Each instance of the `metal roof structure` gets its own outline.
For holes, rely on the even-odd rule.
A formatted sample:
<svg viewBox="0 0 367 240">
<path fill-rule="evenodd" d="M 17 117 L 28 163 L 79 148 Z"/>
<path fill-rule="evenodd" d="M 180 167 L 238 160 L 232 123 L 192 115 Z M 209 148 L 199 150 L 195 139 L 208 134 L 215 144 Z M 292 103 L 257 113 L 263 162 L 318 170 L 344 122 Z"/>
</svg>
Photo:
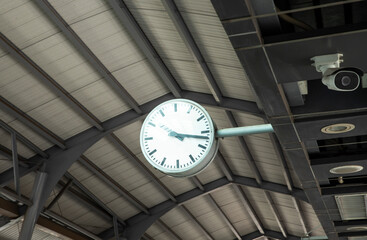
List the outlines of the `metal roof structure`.
<svg viewBox="0 0 367 240">
<path fill-rule="evenodd" d="M 351 92 L 331 91 L 321 81 L 322 76 L 312 65 L 311 57 L 337 53 L 343 54 L 343 67 L 354 67 L 367 72 L 365 57 L 367 1 L 358 0 L 50 0 L 16 0 L 1 2 L 0 8 L 0 239 L 128 239 L 169 240 L 232 239 L 313 239 L 348 240 L 367 239 L 367 159 L 366 80 L 365 76 L 357 90 Z M 191 178 L 172 178 L 156 170 L 146 162 L 139 146 L 139 133 L 145 116 L 158 104 L 174 98 L 186 98 L 202 104 L 210 114 L 218 129 L 270 123 L 276 132 L 220 139 L 218 155 L 204 171 Z M 337 134 L 326 134 L 320 131 L 326 125 L 352 123 L 354 130 Z M 355 173 L 333 174 L 330 169 L 345 165 L 362 165 L 363 170 Z"/>
</svg>

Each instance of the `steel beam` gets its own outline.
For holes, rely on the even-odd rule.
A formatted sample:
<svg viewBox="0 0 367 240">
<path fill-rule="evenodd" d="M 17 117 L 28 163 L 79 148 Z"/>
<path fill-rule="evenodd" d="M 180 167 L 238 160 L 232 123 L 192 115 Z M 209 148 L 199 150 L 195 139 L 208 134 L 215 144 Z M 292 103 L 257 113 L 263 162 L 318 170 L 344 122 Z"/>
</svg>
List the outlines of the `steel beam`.
<svg viewBox="0 0 367 240">
<path fill-rule="evenodd" d="M 237 239 L 241 240 L 241 236 L 240 235 L 234 226 L 230 221 L 228 217 L 227 217 L 223 211 L 215 201 L 211 195 L 209 194 L 207 199 L 209 200 L 209 201 L 219 214 L 226 223 L 227 225 L 230 229 Z"/>
<path fill-rule="evenodd" d="M 24 221 L 22 227 L 19 237 L 19 239 L 26 240 L 31 240 L 33 233 L 33 231 L 39 215 L 42 209 L 41 208 L 37 203 L 41 197 L 47 180 L 48 174 L 45 172 L 39 172 L 34 183 L 32 198 L 31 198 L 33 203 L 27 210 L 26 215 L 26 219 L 27 217 L 28 221 Z"/>
<path fill-rule="evenodd" d="M 115 239 L 117 240 L 121 239 L 119 237 L 119 229 L 117 219 L 114 215 L 113 220 L 113 224 Z"/>
<path fill-rule="evenodd" d="M 241 201 L 249 215 L 252 220 L 256 226 L 258 230 L 261 234 L 264 234 L 264 227 L 259 217 L 256 213 L 254 209 L 249 200 L 244 192 L 241 188 L 241 187 L 237 185 L 233 185 L 233 188 L 239 197 Z"/>
<path fill-rule="evenodd" d="M 125 1 L 119 0 L 108 0 L 110 5 L 123 26 L 129 33 L 132 38 L 139 48 L 145 55 L 163 82 L 173 94 L 176 97 L 182 97 L 180 87 L 167 67 L 147 37 L 144 33 L 124 2 Z"/>
<path fill-rule="evenodd" d="M 196 62 L 200 67 L 204 76 L 205 81 L 209 87 L 212 94 L 217 102 L 221 103 L 223 97 L 219 87 L 204 58 L 192 35 L 178 9 L 174 1 L 172 0 L 161 0 L 162 3 L 174 24 L 181 37 L 185 43 L 187 47 L 191 50 L 192 55 Z"/>
<path fill-rule="evenodd" d="M 59 192 L 56 196 L 46 208 L 46 210 L 47 210 L 51 209 L 54 205 L 61 197 L 64 193 L 64 192 L 68 190 L 71 185 L 72 185 L 73 181 L 74 180 L 70 179 L 68 181 Z"/>
<path fill-rule="evenodd" d="M 163 221 L 159 219 L 155 223 L 159 226 L 167 233 L 172 237 L 170 239 L 178 240 L 182 240 L 173 230 L 166 225 Z"/>
<path fill-rule="evenodd" d="M 105 212 L 109 214 L 107 218 L 107 220 L 112 220 L 113 217 L 117 217 L 116 218 L 122 226 L 125 226 L 126 224 L 124 220 L 123 220 L 115 213 L 105 204 L 98 198 L 92 193 L 81 183 L 73 176 L 68 172 L 64 174 L 67 178 L 72 179 L 74 185 L 76 186 L 91 199 L 99 205 Z M 105 217 L 105 214 L 102 214 L 102 216 L 104 215 Z"/>
<path fill-rule="evenodd" d="M 17 144 L 17 138 L 15 133 L 13 131 L 11 134 L 12 152 L 13 171 L 14 177 L 14 184 L 16 193 L 20 196 L 20 186 L 19 167 L 18 159 Z"/>
<path fill-rule="evenodd" d="M 59 137 L 34 119 L 22 111 L 14 105 L 1 96 L 0 97 L 0 109 L 14 117 L 27 126 L 35 132 L 47 140 L 63 149 L 67 148 L 66 147 L 64 141 Z"/>
<path fill-rule="evenodd" d="M 125 199 L 139 210 L 144 212 L 148 214 L 149 213 L 146 206 L 137 199 L 117 182 L 107 174 L 90 160 L 86 157 L 83 154 L 79 160 L 80 163 L 90 171 L 93 173 L 110 187 L 119 193 Z"/>
<path fill-rule="evenodd" d="M 279 160 L 283 175 L 286 182 L 287 186 L 290 191 L 293 191 L 293 181 L 287 164 L 286 159 L 280 144 L 279 141 L 274 133 L 272 133 L 268 135 L 270 139 L 277 155 Z M 308 233 L 305 218 L 303 213 L 299 202 L 296 198 L 292 196 L 292 201 L 295 208 L 299 217 L 300 222 L 302 227 L 303 232 L 306 236 Z"/>
<path fill-rule="evenodd" d="M 63 224 L 85 235 L 86 236 L 90 237 L 91 239 L 98 240 L 103 240 L 94 234 L 84 229 L 70 221 L 50 211 L 45 211 L 43 214 L 54 219 Z"/>
<path fill-rule="evenodd" d="M 56 26 L 63 32 L 65 37 L 74 45 L 76 50 L 92 65 L 93 69 L 97 71 L 106 81 L 110 86 L 124 102 L 125 102 L 138 113 L 142 113 L 142 112 L 138 104 L 135 100 L 111 73 L 103 64 L 80 38 L 68 24 L 47 0 L 37 0 L 36 3 L 43 11 Z"/>
<path fill-rule="evenodd" d="M 45 158 L 48 158 L 48 155 L 44 152 L 37 146 L 32 142 L 25 137 L 13 128 L 4 122 L 5 121 L 0 120 L 0 127 L 1 127 L 10 133 L 15 133 L 17 137 L 17 139 L 21 142 L 26 146 L 36 153 Z"/>
<path fill-rule="evenodd" d="M 54 93 L 61 98 L 65 102 L 77 113 L 87 121 L 98 129 L 103 130 L 101 123 L 93 114 L 80 103 L 69 93 L 40 67 L 34 62 L 13 43 L 0 32 L 0 45 L 4 50 L 9 52 L 22 66 L 30 72 L 46 86 Z"/>
<path fill-rule="evenodd" d="M 138 166 L 141 170 L 145 172 L 150 179 L 160 188 L 165 195 L 173 201 L 175 202 L 177 201 L 174 195 L 157 177 L 144 165 L 118 137 L 112 133 L 111 133 L 109 137 L 108 138 L 120 151 Z"/>
<path fill-rule="evenodd" d="M 263 109 L 274 129 L 280 141 L 285 148 L 297 147 L 301 150 L 294 151 L 286 151 L 287 156 L 291 162 L 304 187 L 311 204 L 315 206 L 315 210 L 324 229 L 330 240 L 336 240 L 337 236 L 326 207 L 322 202 L 321 196 L 317 189 L 317 183 L 309 166 L 307 153 L 298 139 L 298 135 L 294 128 L 292 115 L 283 88 L 278 84 L 278 80 L 268 56 L 267 49 L 262 43 L 263 41 L 257 20 L 249 0 L 245 0 L 245 4 L 241 5 L 242 9 L 237 9 L 237 12 L 243 12 L 245 16 L 251 15 L 247 20 L 252 20 L 252 26 L 257 31 L 258 41 L 261 45 L 245 51 L 237 49 L 236 53 L 246 72 Z M 223 4 L 232 4 L 221 0 L 212 0 L 213 5 L 222 20 L 230 18 L 228 14 L 222 8 Z M 224 24 L 224 28 L 229 32 L 228 25 Z M 229 24 L 231 21 L 227 21 Z"/>
<path fill-rule="evenodd" d="M 194 223 L 200 230 L 205 236 L 206 238 L 210 240 L 214 240 L 214 239 L 210 234 L 203 226 L 192 214 L 184 205 L 181 205 L 181 207 L 184 211 L 186 215 L 190 218 L 190 220 L 194 222 Z"/>
</svg>

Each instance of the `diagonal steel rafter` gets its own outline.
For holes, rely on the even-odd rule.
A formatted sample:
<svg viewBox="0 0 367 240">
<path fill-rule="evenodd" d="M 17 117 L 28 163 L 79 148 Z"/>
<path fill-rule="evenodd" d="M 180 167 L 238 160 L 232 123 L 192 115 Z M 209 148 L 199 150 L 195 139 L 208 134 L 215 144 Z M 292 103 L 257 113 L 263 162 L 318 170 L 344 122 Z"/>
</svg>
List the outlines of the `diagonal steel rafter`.
<svg viewBox="0 0 367 240">
<path fill-rule="evenodd" d="M 108 138 L 117 148 L 121 150 L 121 152 L 136 164 L 142 171 L 146 173 L 149 177 L 162 191 L 165 195 L 173 201 L 175 202 L 177 201 L 173 193 L 155 176 L 135 155 L 116 135 L 112 134 L 109 135 Z"/>
<path fill-rule="evenodd" d="M 124 188 L 101 169 L 85 156 L 84 155 L 80 158 L 79 162 L 85 167 L 92 172 L 100 179 L 103 181 L 110 187 L 116 191 L 120 194 L 130 203 L 134 206 L 141 211 L 147 213 L 145 214 L 149 214 L 147 207 L 137 199 L 130 193 Z"/>
<path fill-rule="evenodd" d="M 0 45 L 3 49 L 11 54 L 23 67 L 29 71 L 46 86 L 54 93 L 58 96 L 73 109 L 76 113 L 82 117 L 92 125 L 96 127 L 97 129 L 102 130 L 101 122 L 86 108 L 79 102 L 68 92 L 58 83 L 41 68 L 4 35 L 0 32 Z"/>
<path fill-rule="evenodd" d="M 15 133 L 17 137 L 17 139 L 21 142 L 26 146 L 36 153 L 45 158 L 48 158 L 48 155 L 44 152 L 37 146 L 32 142 L 25 137 L 20 133 L 10 126 L 4 122 L 5 121 L 0 120 L 0 127 L 11 133 Z"/>
<path fill-rule="evenodd" d="M 175 97 L 182 97 L 181 89 L 171 73 L 145 34 L 126 5 L 123 0 L 107 0 L 121 23 L 128 32 L 140 49 L 145 55 L 162 80 Z"/>
<path fill-rule="evenodd" d="M 0 97 L 0 109 L 7 113 L 16 118 L 25 125 L 41 136 L 45 139 L 58 146 L 62 149 L 66 148 L 64 140 L 38 122 L 11 103 L 1 96 Z"/>
<path fill-rule="evenodd" d="M 157 220 L 156 223 L 159 226 L 164 230 L 171 236 L 171 239 L 178 240 L 182 240 L 182 238 L 181 238 L 169 227 L 161 220 Z"/>
<path fill-rule="evenodd" d="M 143 113 L 138 104 L 135 100 L 104 65 L 102 63 L 94 54 L 88 47 L 80 38 L 68 24 L 47 0 L 37 0 L 35 1 L 38 5 L 55 25 L 63 32 L 66 37 L 75 47 L 84 58 L 86 58 L 93 67 L 107 82 L 110 86 L 124 102 L 125 102 L 138 113 Z"/>
</svg>

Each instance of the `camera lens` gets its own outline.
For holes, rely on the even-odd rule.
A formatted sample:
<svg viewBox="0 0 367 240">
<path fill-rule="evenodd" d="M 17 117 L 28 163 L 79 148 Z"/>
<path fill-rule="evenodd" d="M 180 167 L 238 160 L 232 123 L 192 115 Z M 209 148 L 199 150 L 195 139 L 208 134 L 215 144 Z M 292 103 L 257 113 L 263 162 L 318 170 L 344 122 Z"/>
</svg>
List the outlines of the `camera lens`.
<svg viewBox="0 0 367 240">
<path fill-rule="evenodd" d="M 341 82 L 343 86 L 347 86 L 350 85 L 351 81 L 352 81 L 350 77 L 348 76 L 343 76 L 341 80 Z"/>
</svg>

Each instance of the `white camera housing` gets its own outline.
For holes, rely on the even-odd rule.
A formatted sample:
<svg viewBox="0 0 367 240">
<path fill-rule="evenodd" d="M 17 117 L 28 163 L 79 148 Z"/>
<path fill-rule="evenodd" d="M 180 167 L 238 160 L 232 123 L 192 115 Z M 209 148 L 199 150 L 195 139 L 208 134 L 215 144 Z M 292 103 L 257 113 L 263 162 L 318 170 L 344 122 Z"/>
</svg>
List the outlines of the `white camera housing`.
<svg viewBox="0 0 367 240">
<path fill-rule="evenodd" d="M 359 86 L 364 72 L 357 68 L 340 68 L 340 63 L 343 62 L 343 54 L 332 54 L 328 55 L 317 56 L 310 59 L 315 62 L 312 64 L 318 72 L 322 72 L 323 77 L 322 78 L 322 83 L 328 87 L 328 89 L 338 91 L 352 91 L 356 90 Z"/>
</svg>

